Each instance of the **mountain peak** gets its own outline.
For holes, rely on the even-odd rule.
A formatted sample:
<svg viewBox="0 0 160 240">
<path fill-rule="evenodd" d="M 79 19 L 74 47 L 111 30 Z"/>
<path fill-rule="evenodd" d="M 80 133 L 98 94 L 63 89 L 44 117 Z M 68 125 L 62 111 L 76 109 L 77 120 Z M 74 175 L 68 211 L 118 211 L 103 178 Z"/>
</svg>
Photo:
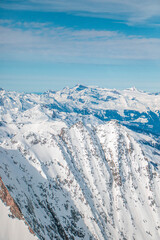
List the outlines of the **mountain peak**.
<svg viewBox="0 0 160 240">
<path fill-rule="evenodd" d="M 128 88 L 126 89 L 134 92 L 139 92 L 139 90 L 134 86 L 130 88 Z"/>
<path fill-rule="evenodd" d="M 78 84 L 74 87 L 77 91 L 81 91 L 88 88 L 88 87 L 85 86 L 80 84 Z"/>
</svg>

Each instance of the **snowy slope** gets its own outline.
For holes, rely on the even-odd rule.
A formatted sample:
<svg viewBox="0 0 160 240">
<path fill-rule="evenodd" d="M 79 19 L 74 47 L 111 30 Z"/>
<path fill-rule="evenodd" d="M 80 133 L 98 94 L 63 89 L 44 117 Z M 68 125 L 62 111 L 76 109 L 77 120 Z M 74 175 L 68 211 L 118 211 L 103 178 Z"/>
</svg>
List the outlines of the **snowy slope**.
<svg viewBox="0 0 160 240">
<path fill-rule="evenodd" d="M 133 88 L 121 91 L 88 87 L 79 85 L 71 89 L 66 88 L 59 92 L 49 91 L 43 94 L 29 94 L 1 91 L 0 96 L 0 176 L 29 224 L 39 239 L 86 239 L 106 240 L 111 239 L 152 239 L 156 240 L 160 239 L 160 111 L 160 94 L 150 94 L 139 91 Z"/>
<path fill-rule="evenodd" d="M 29 232 L 28 228 L 23 221 L 21 221 L 15 218 L 16 219 L 11 219 L 13 218 L 9 217 L 10 213 L 9 207 L 6 207 L 0 199 L 0 239 L 3 240 L 24 240 L 36 240 L 37 238 Z"/>
</svg>

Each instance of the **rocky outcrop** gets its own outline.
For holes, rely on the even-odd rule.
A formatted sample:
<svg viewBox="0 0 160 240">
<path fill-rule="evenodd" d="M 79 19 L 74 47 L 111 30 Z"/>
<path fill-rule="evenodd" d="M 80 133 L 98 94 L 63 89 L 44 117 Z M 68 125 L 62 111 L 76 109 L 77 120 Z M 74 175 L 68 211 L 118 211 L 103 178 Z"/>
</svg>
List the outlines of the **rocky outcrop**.
<svg viewBox="0 0 160 240">
<path fill-rule="evenodd" d="M 8 190 L 4 184 L 1 177 L 0 178 L 0 198 L 3 202 L 5 205 L 10 207 L 10 213 L 11 211 L 10 217 L 14 218 L 18 218 L 19 220 L 23 220 L 28 227 L 29 231 L 33 234 L 35 235 L 35 233 L 34 232 L 26 221 L 20 209 L 10 194 Z"/>
</svg>

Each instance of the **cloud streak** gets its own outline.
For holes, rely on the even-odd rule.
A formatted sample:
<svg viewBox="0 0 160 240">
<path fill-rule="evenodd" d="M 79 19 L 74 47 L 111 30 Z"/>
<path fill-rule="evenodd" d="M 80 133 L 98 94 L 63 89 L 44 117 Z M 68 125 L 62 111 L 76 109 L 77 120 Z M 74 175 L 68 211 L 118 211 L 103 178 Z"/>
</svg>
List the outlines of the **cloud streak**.
<svg viewBox="0 0 160 240">
<path fill-rule="evenodd" d="M 40 0 L 27 0 L 25 1 L 5 1 L 0 3 L 0 7 L 5 9 L 24 10 L 44 11 L 51 12 L 69 12 L 74 14 L 91 16 L 111 18 L 120 20 L 124 20 L 132 24 L 143 22 L 154 17 L 160 17 L 160 4 L 159 0 L 140 0 L 142 1 L 136 0 L 131 1 L 129 0 L 80 0 L 82 1 L 74 0 L 48 0 L 44 1 Z"/>
<path fill-rule="evenodd" d="M 148 38 L 133 36 L 127 36 L 118 32 L 114 31 L 83 30 L 75 30 L 70 28 L 58 27 L 51 27 L 49 23 L 38 23 L 32 22 L 28 23 L 14 22 L 8 22 L 4 20 L 0 22 L 0 45 L 1 59 L 5 59 L 34 60 L 42 60 L 58 62 L 94 63 L 105 64 L 115 60 L 160 60 L 160 38 Z"/>
</svg>

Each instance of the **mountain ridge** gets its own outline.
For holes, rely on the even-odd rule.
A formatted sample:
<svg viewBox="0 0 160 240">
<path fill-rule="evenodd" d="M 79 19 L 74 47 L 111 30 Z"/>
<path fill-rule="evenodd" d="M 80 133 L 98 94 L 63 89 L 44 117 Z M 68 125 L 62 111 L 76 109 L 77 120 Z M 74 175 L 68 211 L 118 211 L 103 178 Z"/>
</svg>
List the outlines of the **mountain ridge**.
<svg viewBox="0 0 160 240">
<path fill-rule="evenodd" d="M 31 94 L 11 93 L 2 92 L 0 98 L 2 103 L 0 107 L 1 116 L 0 137 L 0 152 L 1 158 L 0 175 L 5 185 L 9 187 L 10 193 L 22 212 L 25 218 L 39 239 L 45 240 L 56 239 L 60 240 L 65 239 L 103 240 L 114 239 L 151 239 L 158 240 L 160 236 L 160 200 L 159 196 L 160 184 L 160 149 L 159 145 L 160 135 L 160 104 L 160 95 L 150 95 L 143 92 L 127 90 L 121 91 L 77 86 L 73 89 L 67 88 L 57 92 L 47 92 L 41 95 Z"/>
</svg>

